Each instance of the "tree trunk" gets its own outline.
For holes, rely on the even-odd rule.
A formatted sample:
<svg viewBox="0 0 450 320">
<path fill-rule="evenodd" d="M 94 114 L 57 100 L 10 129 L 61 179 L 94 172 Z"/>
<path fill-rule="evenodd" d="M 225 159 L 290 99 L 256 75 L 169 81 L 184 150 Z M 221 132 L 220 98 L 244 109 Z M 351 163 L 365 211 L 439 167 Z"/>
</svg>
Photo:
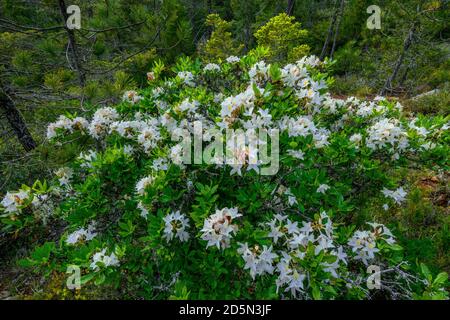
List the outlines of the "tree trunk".
<svg viewBox="0 0 450 320">
<path fill-rule="evenodd" d="M 410 69 L 410 67 L 408 66 L 403 74 L 399 83 L 400 86 L 403 86 L 408 76 Z"/>
<path fill-rule="evenodd" d="M 286 14 L 288 15 L 292 15 L 293 13 L 294 8 L 295 4 L 295 0 L 288 0 L 288 6 L 287 4 Z"/>
<path fill-rule="evenodd" d="M 328 29 L 327 36 L 322 49 L 320 56 L 320 60 L 323 60 L 326 54 L 326 49 L 327 51 L 329 41 L 331 37 L 333 30 L 333 28 L 336 22 L 338 11 L 337 6 L 338 0 L 335 0 L 335 9 L 333 15 L 332 20 Z"/>
<path fill-rule="evenodd" d="M 19 111 L 16 107 L 13 101 L 7 92 L 3 92 L 3 90 L 0 90 L 0 106 L 5 112 L 6 118 L 24 149 L 28 152 L 36 148 L 36 143 L 30 133 Z"/>
<path fill-rule="evenodd" d="M 414 34 L 417 27 L 417 22 L 414 22 L 409 31 L 406 38 L 405 37 L 403 49 L 399 57 L 398 58 L 392 74 L 386 81 L 385 84 L 380 92 L 380 95 L 383 96 L 385 95 L 387 91 L 391 89 L 393 83 L 396 78 L 403 63 L 405 56 L 413 41 Z"/>
<path fill-rule="evenodd" d="M 64 0 L 58 0 L 61 14 L 63 18 L 64 27 L 68 35 L 69 43 L 70 48 L 72 53 L 74 67 L 77 71 L 80 84 L 81 88 L 85 86 L 85 74 L 82 68 L 80 58 L 79 58 L 77 45 L 74 31 L 68 28 L 67 27 L 67 22 L 69 17 L 67 13 L 67 8 Z"/>
<path fill-rule="evenodd" d="M 335 51 L 336 46 L 336 42 L 339 30 L 339 27 L 342 19 L 344 7 L 344 0 L 341 0 L 339 11 L 339 19 L 337 20 L 336 27 L 334 32 L 334 36 L 333 43 L 330 55 L 330 59 L 332 59 Z"/>
</svg>

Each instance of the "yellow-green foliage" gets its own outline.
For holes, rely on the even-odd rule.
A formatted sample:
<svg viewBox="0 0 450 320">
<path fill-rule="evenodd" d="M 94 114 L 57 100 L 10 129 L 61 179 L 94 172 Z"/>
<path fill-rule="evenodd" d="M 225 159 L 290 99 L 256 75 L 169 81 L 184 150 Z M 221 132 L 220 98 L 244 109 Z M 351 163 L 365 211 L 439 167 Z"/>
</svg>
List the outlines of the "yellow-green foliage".
<svg viewBox="0 0 450 320">
<path fill-rule="evenodd" d="M 54 90 L 62 90 L 64 87 L 65 82 L 69 81 L 70 80 L 74 78 L 73 74 L 70 70 L 62 69 L 55 70 L 57 71 L 46 73 L 44 77 L 44 82 L 45 86 L 50 88 Z"/>
<path fill-rule="evenodd" d="M 295 18 L 290 16 L 285 13 L 282 13 L 269 20 L 269 22 L 262 26 L 254 35 L 257 40 L 258 45 L 266 47 L 269 49 L 269 54 L 268 59 L 275 61 L 295 61 L 309 53 L 310 49 L 308 45 L 302 43 L 306 38 L 308 34 L 307 30 L 301 29 L 301 24 L 298 22 L 294 22 Z"/>
<path fill-rule="evenodd" d="M 231 23 L 222 19 L 218 14 L 209 14 L 206 19 L 206 25 L 213 28 L 213 30 L 210 39 L 204 44 L 199 47 L 199 51 L 204 60 L 208 62 L 213 61 L 222 60 L 226 59 L 229 55 L 239 55 L 243 48 L 243 45 L 237 45 L 233 38 L 232 34 L 229 30 L 231 29 Z"/>
</svg>

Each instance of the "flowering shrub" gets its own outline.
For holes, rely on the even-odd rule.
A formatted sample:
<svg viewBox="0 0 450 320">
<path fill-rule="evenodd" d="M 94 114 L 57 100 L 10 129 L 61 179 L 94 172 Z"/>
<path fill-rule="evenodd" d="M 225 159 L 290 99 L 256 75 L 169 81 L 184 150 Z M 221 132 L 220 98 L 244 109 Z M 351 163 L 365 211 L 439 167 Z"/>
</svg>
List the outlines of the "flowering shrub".
<svg viewBox="0 0 450 320">
<path fill-rule="evenodd" d="M 441 273 L 434 280 L 428 269 L 421 273 L 414 272 L 397 242 L 394 230 L 373 221 L 352 221 L 352 215 L 369 201 L 382 211 L 401 204 L 407 196 L 408 186 L 397 180 L 395 173 L 409 166 L 448 168 L 449 136 L 449 119 L 441 116 L 411 118 L 404 114 L 400 104 L 378 97 L 371 101 L 361 101 L 353 97 L 343 100 L 333 98 L 326 89 L 333 80 L 327 73 L 328 63 L 311 56 L 282 67 L 260 61 L 256 51 L 245 57 L 229 57 L 224 63 L 203 65 L 185 58 L 173 67 L 172 77 L 163 78 L 159 68 L 148 75 L 149 87 L 139 92 L 127 91 L 120 105 L 98 109 L 87 119 L 68 115 L 49 125 L 48 136 L 51 144 L 70 143 L 79 148 L 80 156 L 56 172 L 52 183 L 8 193 L 1 203 L 2 221 L 9 231 L 19 228 L 18 222 L 34 216 L 34 222 L 44 216 L 35 214 L 42 206 L 35 203 L 46 202 L 53 219 L 63 220 L 66 226 L 59 243 L 38 246 L 33 256 L 22 262 L 27 266 L 41 266 L 64 274 L 68 266 L 78 265 L 82 270 L 81 284 L 110 285 L 120 290 L 123 297 L 166 298 L 299 298 L 303 299 L 370 298 L 380 295 L 385 298 L 445 298 L 446 274 Z M 195 134 L 195 122 L 200 122 L 203 135 L 202 150 L 217 141 L 209 132 L 227 129 L 279 132 L 279 141 L 272 138 L 264 146 L 279 154 L 279 167 L 271 175 L 263 175 L 261 170 L 266 164 L 260 161 L 251 162 L 252 155 L 247 144 L 236 149 L 231 163 L 213 153 L 214 163 L 186 162 L 183 156 L 186 146 L 172 137 Z M 367 288 L 368 266 L 376 266 L 381 270 L 379 291 Z M 78 146 L 76 137 L 89 137 Z"/>
</svg>

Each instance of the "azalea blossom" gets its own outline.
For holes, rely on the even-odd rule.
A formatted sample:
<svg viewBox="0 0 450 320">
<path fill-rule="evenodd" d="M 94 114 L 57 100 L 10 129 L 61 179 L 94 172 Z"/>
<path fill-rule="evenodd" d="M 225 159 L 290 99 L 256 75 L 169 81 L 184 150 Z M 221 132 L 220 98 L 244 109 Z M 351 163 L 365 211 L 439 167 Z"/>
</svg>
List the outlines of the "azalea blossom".
<svg viewBox="0 0 450 320">
<path fill-rule="evenodd" d="M 20 212 L 20 206 L 24 205 L 26 200 L 30 198 L 30 191 L 28 190 L 22 190 L 22 189 L 17 192 L 8 192 L 0 203 L 5 209 L 6 214 L 7 213 L 15 213 Z"/>
<path fill-rule="evenodd" d="M 206 72 L 220 72 L 220 70 L 221 70 L 219 65 L 214 63 L 210 63 L 206 65 L 203 70 Z"/>
<path fill-rule="evenodd" d="M 54 172 L 57 177 L 61 186 L 68 186 L 73 175 L 73 169 L 67 167 L 63 167 Z"/>
<path fill-rule="evenodd" d="M 151 176 L 147 176 L 138 181 L 138 182 L 136 185 L 136 191 L 139 195 L 143 196 L 145 193 L 145 189 L 149 186 L 153 184 L 154 178 Z"/>
<path fill-rule="evenodd" d="M 189 228 L 189 224 L 188 220 L 184 214 L 180 214 L 180 211 L 170 213 L 163 218 L 165 225 L 163 238 L 165 238 L 168 242 L 172 240 L 176 236 L 181 242 L 185 242 L 189 240 L 189 235 L 186 230 Z"/>
<path fill-rule="evenodd" d="M 236 63 L 240 61 L 240 58 L 236 56 L 230 56 L 225 60 L 229 63 Z"/>
<path fill-rule="evenodd" d="M 240 244 L 240 248 L 238 249 L 238 253 L 240 253 L 245 263 L 244 269 L 248 269 L 253 280 L 258 275 L 262 275 L 266 273 L 273 274 L 275 268 L 273 264 L 274 264 L 274 260 L 277 256 L 273 251 L 272 246 L 268 247 L 263 245 L 262 250 L 259 246 L 255 246 L 250 249 L 247 243 L 243 243 L 245 244 Z"/>
<path fill-rule="evenodd" d="M 152 81 L 155 80 L 155 73 L 153 72 L 147 72 L 147 79 L 148 81 Z"/>
<path fill-rule="evenodd" d="M 192 87 L 195 86 L 194 79 L 194 77 L 192 73 L 188 71 L 181 71 L 183 72 L 178 72 L 177 76 L 187 85 Z"/>
<path fill-rule="evenodd" d="M 362 135 L 358 133 L 353 135 L 352 135 L 349 140 L 354 143 L 357 144 L 359 144 L 362 140 Z"/>
<path fill-rule="evenodd" d="M 89 126 L 89 122 L 85 118 L 81 117 L 77 117 L 72 120 L 61 114 L 56 122 L 50 123 L 47 128 L 47 139 L 52 140 L 60 134 L 70 134 L 76 131 L 80 131 L 81 133 L 85 133 Z"/>
<path fill-rule="evenodd" d="M 398 119 L 391 119 L 385 118 L 377 122 L 372 126 L 368 130 L 368 136 L 366 140 L 366 145 L 371 149 L 375 150 L 380 149 L 386 147 L 390 147 L 390 150 L 397 151 L 404 151 L 408 147 L 409 143 L 407 135 L 399 123 Z"/>
<path fill-rule="evenodd" d="M 216 212 L 205 219 L 203 228 L 201 230 L 202 234 L 201 238 L 207 241 L 207 248 L 211 246 L 215 246 L 219 249 L 224 249 L 229 247 L 232 236 L 237 233 L 238 228 L 234 223 L 233 225 L 234 220 L 242 215 L 238 213 L 238 208 L 224 208 L 220 210 L 216 210 Z"/>
<path fill-rule="evenodd" d="M 139 201 L 137 205 L 137 208 L 141 211 L 140 216 L 144 218 L 144 219 L 148 219 L 147 218 L 149 214 L 149 211 L 148 210 L 145 206 L 142 201 Z"/>
<path fill-rule="evenodd" d="M 304 160 L 304 152 L 300 150 L 291 150 L 293 149 L 287 151 L 287 153 L 291 156 L 300 160 Z"/>
<path fill-rule="evenodd" d="M 325 194 L 325 192 L 329 189 L 331 188 L 326 184 L 322 184 L 317 188 L 316 192 L 319 193 Z"/>
<path fill-rule="evenodd" d="M 265 61 L 261 61 L 257 63 L 249 70 L 249 75 L 251 82 L 254 82 L 259 84 L 263 83 L 268 80 L 269 77 L 268 72 L 270 68 L 270 65 L 266 65 Z"/>
<path fill-rule="evenodd" d="M 122 100 L 130 103 L 135 104 L 139 102 L 143 99 L 143 97 L 138 95 L 139 94 L 135 91 L 131 90 L 130 91 L 126 91 L 123 95 Z"/>
<path fill-rule="evenodd" d="M 73 232 L 67 236 L 66 243 L 70 245 L 74 245 L 81 241 L 89 241 L 93 239 L 97 234 L 95 231 L 95 223 L 90 223 L 87 228 L 81 228 Z"/>
<path fill-rule="evenodd" d="M 106 107 L 97 110 L 94 115 L 89 127 L 89 131 L 92 137 L 99 139 L 105 135 L 109 132 L 109 125 L 119 118 L 119 116 L 116 110 L 110 107 Z"/>
<path fill-rule="evenodd" d="M 390 244 L 394 243 L 395 240 L 392 234 L 388 228 L 381 224 L 373 223 L 367 223 L 373 227 L 373 231 L 356 231 L 350 239 L 349 238 L 348 244 L 351 248 L 354 253 L 356 253 L 355 259 L 360 260 L 367 265 L 369 261 L 375 259 L 375 254 L 380 251 L 377 247 L 377 240 L 383 240 Z"/>
<path fill-rule="evenodd" d="M 109 255 L 106 254 L 106 248 L 98 252 L 93 255 L 92 262 L 89 267 L 95 271 L 96 271 L 100 270 L 100 266 L 108 267 L 111 266 L 118 266 L 120 263 L 115 253 L 116 252 L 113 252 Z"/>
<path fill-rule="evenodd" d="M 399 205 L 403 203 L 406 199 L 407 193 L 403 188 L 404 187 L 399 187 L 399 188 L 393 191 L 385 188 L 383 188 L 382 192 L 385 197 L 393 199 L 395 203 Z"/>
</svg>

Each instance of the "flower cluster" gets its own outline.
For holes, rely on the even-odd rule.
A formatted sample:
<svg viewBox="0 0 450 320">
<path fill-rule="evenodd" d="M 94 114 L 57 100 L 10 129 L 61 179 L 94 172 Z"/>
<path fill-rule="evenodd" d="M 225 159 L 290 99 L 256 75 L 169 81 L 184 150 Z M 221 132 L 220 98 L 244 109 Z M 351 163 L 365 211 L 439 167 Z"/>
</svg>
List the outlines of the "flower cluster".
<svg viewBox="0 0 450 320">
<path fill-rule="evenodd" d="M 372 227 L 372 231 L 356 231 L 346 245 L 338 244 L 335 237 L 335 229 L 330 217 L 323 211 L 314 221 L 308 222 L 303 221 L 301 228 L 296 221 L 290 220 L 287 216 L 278 214 L 270 221 L 266 223 L 270 230 L 268 237 L 272 239 L 273 245 L 277 250 L 263 245 L 262 249 L 257 245 L 250 249 L 247 243 L 242 244 L 238 250 L 245 262 L 244 269 L 248 269 L 252 278 L 266 274 L 277 274 L 276 284 L 278 289 L 283 288 L 285 292 L 289 292 L 293 297 L 304 294 L 304 290 L 306 286 L 305 281 L 311 278 L 310 272 L 317 272 L 317 269 L 311 270 L 304 263 L 311 255 L 316 256 L 320 255 L 326 257 L 319 267 L 333 278 L 341 278 L 347 276 L 348 272 L 346 268 L 351 256 L 355 261 L 361 260 L 365 264 L 372 260 L 379 251 L 377 247 L 377 241 L 383 241 L 392 245 L 395 241 L 391 232 L 384 225 L 375 223 L 368 223 Z"/>
<path fill-rule="evenodd" d="M 237 208 L 224 208 L 220 210 L 216 210 L 216 212 L 207 218 L 204 222 L 203 228 L 201 229 L 202 235 L 202 239 L 207 241 L 207 248 L 211 246 L 216 246 L 219 250 L 220 248 L 224 249 L 230 246 L 230 242 L 232 235 L 236 233 L 238 229 L 237 225 L 233 224 L 233 220 L 243 215 L 239 214 Z"/>
<path fill-rule="evenodd" d="M 149 177 L 145 177 L 138 181 L 138 182 L 136 185 L 136 191 L 139 195 L 143 196 L 145 193 L 145 189 L 153 183 L 154 179 L 152 176 L 147 176 Z"/>
<path fill-rule="evenodd" d="M 140 96 L 139 96 L 137 92 L 135 91 L 126 91 L 123 96 L 122 100 L 128 102 L 132 103 L 130 104 L 135 104 L 139 102 L 144 98 Z"/>
<path fill-rule="evenodd" d="M 369 148 L 374 150 L 383 148 L 389 145 L 392 151 L 401 152 L 405 150 L 408 146 L 408 139 L 407 134 L 402 128 L 397 119 L 391 119 L 385 118 L 380 120 L 368 129 L 368 135 L 366 140 L 366 144 Z"/>
<path fill-rule="evenodd" d="M 90 223 L 87 228 L 81 228 L 73 232 L 67 236 L 66 243 L 70 245 L 74 245 L 82 241 L 89 241 L 93 239 L 93 238 L 97 236 L 97 234 L 95 231 L 95 223 Z"/>
<path fill-rule="evenodd" d="M 83 133 L 87 131 L 89 123 L 85 118 L 81 117 L 77 117 L 73 119 L 70 119 L 63 115 L 61 115 L 56 122 L 50 124 L 47 128 L 47 139 L 51 140 L 59 136 L 59 135 L 70 134 L 75 131 L 79 131 Z"/>
<path fill-rule="evenodd" d="M 395 203 L 399 205 L 405 201 L 407 194 L 406 190 L 405 192 L 403 188 L 404 187 L 399 187 L 399 188 L 393 191 L 385 188 L 383 188 L 382 192 L 385 197 L 393 199 L 395 202 Z"/>
<path fill-rule="evenodd" d="M 3 199 L 0 204 L 4 207 L 5 211 L 7 214 L 16 213 L 20 212 L 20 207 L 26 203 L 24 202 L 30 198 L 30 194 L 29 190 L 20 190 L 17 192 L 7 192 L 7 193 Z"/>
<path fill-rule="evenodd" d="M 58 179 L 61 186 L 68 186 L 70 185 L 70 181 L 74 173 L 73 169 L 72 169 L 68 167 L 63 167 L 55 171 L 55 174 Z"/>
<path fill-rule="evenodd" d="M 320 91 L 327 87 L 323 81 L 318 82 L 312 79 L 307 69 L 309 67 L 313 67 L 319 64 L 320 62 L 317 58 L 312 56 L 309 59 L 305 57 L 300 60 L 295 64 L 288 64 L 281 70 L 282 74 L 282 80 L 285 86 L 293 89 L 296 95 L 300 99 L 307 99 L 312 105 L 320 105 L 324 98 Z"/>
<path fill-rule="evenodd" d="M 99 139 L 105 135 L 109 132 L 109 125 L 115 121 L 119 116 L 116 110 L 110 107 L 106 107 L 97 110 L 94 115 L 89 127 L 89 131 L 92 137 Z"/>
<path fill-rule="evenodd" d="M 195 86 L 194 77 L 194 76 L 191 72 L 187 71 L 181 71 L 183 72 L 179 72 L 177 76 L 181 79 L 184 83 L 185 84 L 189 86 Z"/>
<path fill-rule="evenodd" d="M 120 263 L 115 252 L 113 252 L 109 255 L 107 255 L 106 250 L 107 250 L 105 247 L 104 249 L 94 254 L 92 258 L 92 262 L 89 267 L 95 271 L 99 271 L 101 267 L 118 266 Z"/>
<path fill-rule="evenodd" d="M 240 112 L 244 112 L 251 113 L 254 106 L 254 102 L 256 98 L 255 92 L 250 85 L 245 91 L 235 96 L 231 96 L 226 98 L 221 104 L 221 112 L 220 114 L 223 119 L 229 123 L 232 123 L 236 119 Z"/>
<path fill-rule="evenodd" d="M 248 74 L 251 82 L 252 83 L 254 83 L 262 85 L 269 79 L 269 73 L 270 65 L 266 65 L 265 61 L 261 61 L 257 63 L 249 70 Z"/>
<path fill-rule="evenodd" d="M 214 63 L 210 63 L 206 65 L 203 70 L 206 72 L 220 72 L 220 70 L 221 70 L 219 65 Z"/>
<path fill-rule="evenodd" d="M 376 246 L 377 244 L 377 240 L 381 239 L 385 241 L 390 244 L 395 243 L 395 241 L 392 234 L 388 228 L 381 224 L 373 223 L 369 223 L 373 229 L 372 231 L 356 231 L 352 237 L 348 242 L 348 244 L 351 248 L 353 253 L 356 253 L 354 259 L 360 260 L 367 265 L 369 261 L 375 258 L 375 253 L 379 252 L 379 250 Z"/>
<path fill-rule="evenodd" d="M 186 242 L 189 238 L 189 233 L 185 230 L 189 228 L 189 222 L 185 215 L 180 213 L 180 211 L 176 211 L 169 214 L 164 217 L 163 220 L 165 224 L 163 238 L 165 238 L 168 242 L 172 240 L 175 236 L 182 242 Z"/>
<path fill-rule="evenodd" d="M 230 56 L 226 59 L 226 63 L 227 62 L 231 64 L 240 62 L 240 58 L 236 56 Z"/>
<path fill-rule="evenodd" d="M 248 243 L 243 243 L 245 244 L 240 244 L 238 251 L 242 256 L 245 262 L 244 269 L 248 269 L 252 278 L 255 279 L 255 276 L 265 274 L 263 273 L 273 274 L 274 268 L 273 266 L 274 260 L 278 256 L 271 251 L 273 250 L 272 246 L 268 247 L 263 245 L 262 249 L 256 245 L 252 248 L 249 248 Z"/>
<path fill-rule="evenodd" d="M 319 149 L 324 147 L 329 144 L 328 140 L 330 133 L 329 129 L 321 128 L 317 128 L 313 121 L 308 117 L 302 116 L 295 119 L 287 117 L 283 117 L 279 122 L 279 126 L 282 131 L 287 130 L 290 137 L 306 137 L 310 135 L 313 137 L 314 146 Z"/>
</svg>

